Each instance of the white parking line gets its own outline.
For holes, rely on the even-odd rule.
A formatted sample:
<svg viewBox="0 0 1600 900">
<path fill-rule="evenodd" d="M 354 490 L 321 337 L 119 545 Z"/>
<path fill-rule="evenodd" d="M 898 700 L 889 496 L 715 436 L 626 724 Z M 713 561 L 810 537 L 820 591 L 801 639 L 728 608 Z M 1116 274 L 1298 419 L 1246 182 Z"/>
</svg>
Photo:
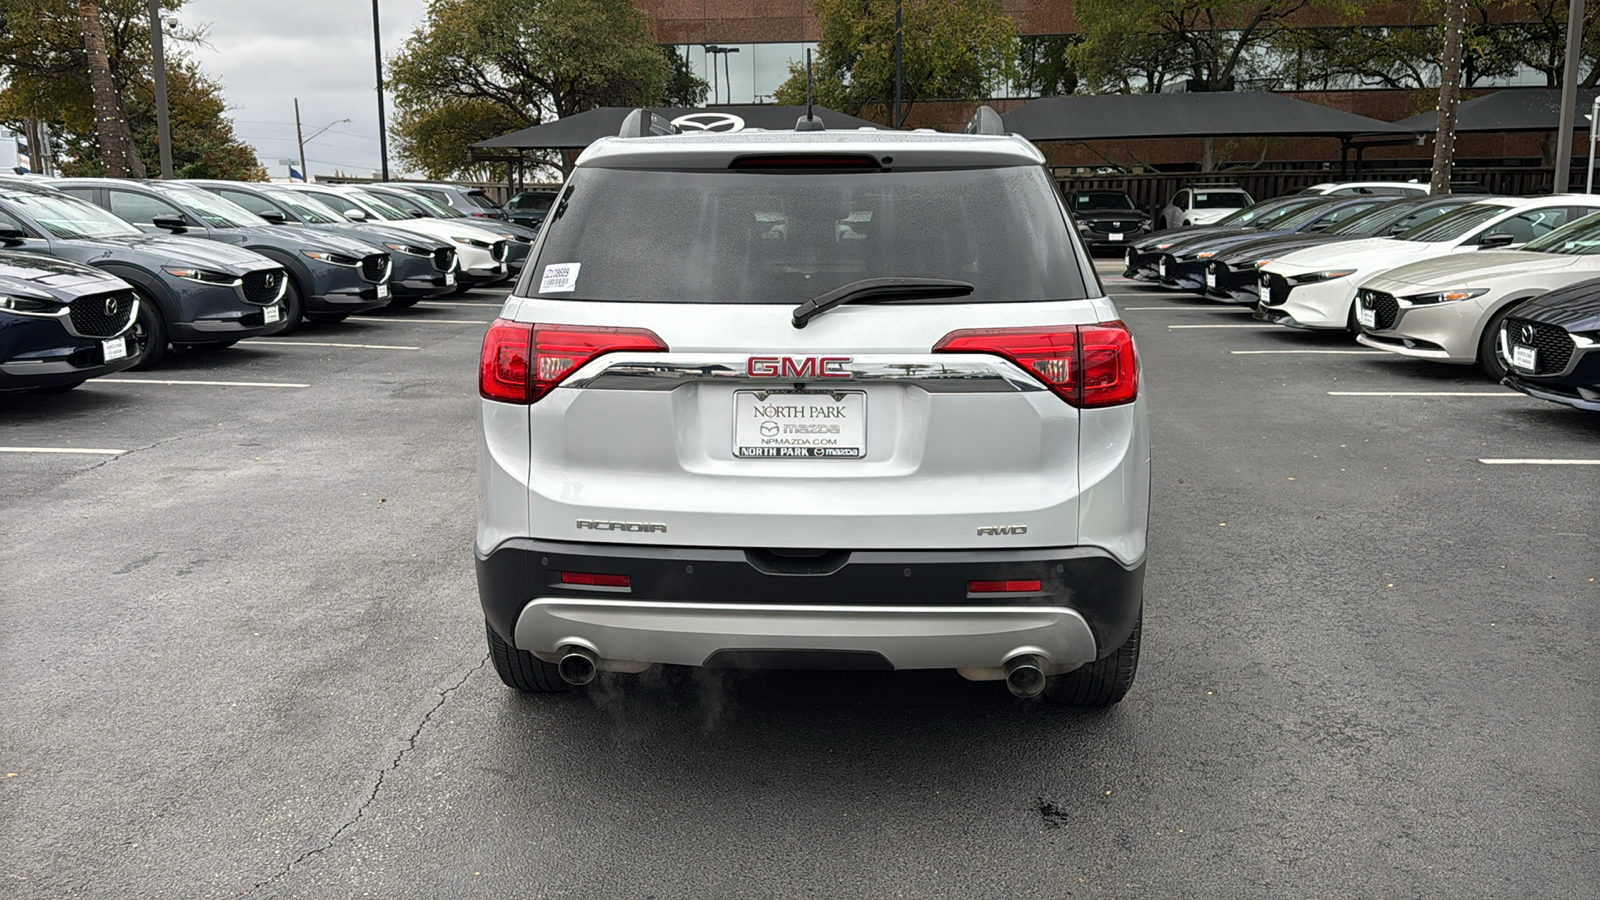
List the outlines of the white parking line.
<svg viewBox="0 0 1600 900">
<path fill-rule="evenodd" d="M 1126 310 L 1150 310 L 1163 311 L 1167 310 L 1184 311 L 1204 311 L 1238 313 L 1243 312 L 1247 313 L 1251 310 L 1246 307 L 1232 307 L 1225 305 L 1220 304 L 1211 306 L 1127 306 L 1119 308 Z"/>
<path fill-rule="evenodd" d="M 108 455 L 112 456 L 122 454 L 128 451 L 117 449 L 75 448 L 25 447 L 0 447 L 0 453 L 29 453 L 52 454 L 75 454 Z"/>
<path fill-rule="evenodd" d="M 1517 392 L 1511 391 L 1481 392 L 1417 391 L 1328 391 L 1329 396 L 1404 397 L 1491 397 L 1514 398 L 1525 396 Z"/>
<path fill-rule="evenodd" d="M 240 343 L 255 346 L 276 347 L 295 346 L 318 347 L 349 348 L 388 350 L 417 351 L 422 348 L 414 346 L 323 342 L 259 339 L 241 341 Z"/>
<path fill-rule="evenodd" d="M 1168 325 L 1169 330 L 1188 329 L 1219 329 L 1223 328 L 1234 329 L 1278 329 L 1282 327 L 1274 324 L 1207 324 L 1203 325 Z"/>
<path fill-rule="evenodd" d="M 183 385 L 206 386 L 249 387 L 298 388 L 308 388 L 311 384 L 303 383 L 244 382 L 197 380 L 175 380 L 96 378 L 94 383 L 154 385 Z"/>
<path fill-rule="evenodd" d="M 1600 459 L 1479 459 L 1479 463 L 1494 465 L 1600 465 Z"/>
<path fill-rule="evenodd" d="M 413 305 L 437 308 L 466 307 L 481 307 L 498 309 L 503 307 L 504 303 L 487 303 L 460 301 L 421 301 Z"/>
<path fill-rule="evenodd" d="M 1234 355 L 1267 355 L 1300 354 L 1347 355 L 1390 355 L 1388 351 L 1376 350 L 1335 350 L 1313 349 L 1293 349 L 1289 350 L 1233 350 L 1228 352 Z"/>
<path fill-rule="evenodd" d="M 460 325 L 473 324 L 492 324 L 488 321 L 422 318 L 408 319 L 350 316 L 346 321 L 353 321 L 392 324 L 456 324 Z"/>
</svg>

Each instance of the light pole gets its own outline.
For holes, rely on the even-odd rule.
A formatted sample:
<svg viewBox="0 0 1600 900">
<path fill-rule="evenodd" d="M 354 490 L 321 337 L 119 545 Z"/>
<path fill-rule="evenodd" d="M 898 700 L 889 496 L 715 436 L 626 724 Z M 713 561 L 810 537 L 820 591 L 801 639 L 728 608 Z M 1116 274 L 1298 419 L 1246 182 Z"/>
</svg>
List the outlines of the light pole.
<svg viewBox="0 0 1600 900">
<path fill-rule="evenodd" d="M 903 124 L 901 115 L 902 103 L 902 0 L 895 0 L 894 47 L 895 73 L 895 93 L 893 123 L 896 130 L 900 129 Z"/>
<path fill-rule="evenodd" d="M 377 91 L 379 132 L 382 181 L 389 181 L 389 165 L 387 150 L 382 59 L 379 20 L 379 0 L 372 0 L 373 26 Z"/>
<path fill-rule="evenodd" d="M 1567 192 L 1570 175 L 1577 86 L 1580 58 L 1582 51 L 1582 37 L 1585 0 L 1569 0 L 1565 64 L 1561 89 L 1562 107 L 1559 114 L 1558 141 L 1553 190 L 1557 194 Z"/>
<path fill-rule="evenodd" d="M 294 98 L 294 102 L 297 139 L 301 167 L 300 172 L 303 182 L 309 182 L 309 177 L 304 148 L 306 142 L 314 139 L 322 133 L 337 124 L 352 122 L 348 118 L 329 123 L 316 131 L 308 137 L 303 136 L 302 132 L 298 98 Z"/>
<path fill-rule="evenodd" d="M 728 102 L 731 103 L 731 69 L 729 68 L 728 55 L 740 52 L 740 47 L 727 47 L 716 45 L 705 45 L 705 51 L 710 59 L 710 65 L 715 85 L 720 85 L 716 70 L 716 57 L 721 56 L 724 63 L 724 77 L 719 80 L 728 82 Z M 720 98 L 720 92 L 714 86 L 714 103 Z"/>
<path fill-rule="evenodd" d="M 1600 128 L 1596 123 L 1600 123 L 1600 94 L 1597 94 L 1592 105 L 1591 114 L 1587 117 L 1590 121 L 1589 130 L 1589 153 L 1586 184 L 1586 193 L 1593 194 L 1594 190 L 1595 156 L 1597 132 Z"/>
<path fill-rule="evenodd" d="M 173 176 L 173 168 L 166 75 L 164 64 L 163 25 L 160 15 L 160 0 L 149 0 L 148 7 L 149 11 L 153 74 L 158 133 L 158 141 L 161 177 L 170 180 Z"/>
</svg>

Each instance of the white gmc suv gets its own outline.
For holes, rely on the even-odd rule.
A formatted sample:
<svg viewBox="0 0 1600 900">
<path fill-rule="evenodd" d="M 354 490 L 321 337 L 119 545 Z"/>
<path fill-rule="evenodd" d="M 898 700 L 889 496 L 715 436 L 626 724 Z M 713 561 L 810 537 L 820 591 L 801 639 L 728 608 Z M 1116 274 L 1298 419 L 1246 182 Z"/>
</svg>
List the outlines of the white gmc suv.
<svg viewBox="0 0 1600 900">
<path fill-rule="evenodd" d="M 1132 684 L 1139 652 L 1149 493 L 1149 434 L 1134 342 L 1102 287 L 1033 145 L 981 123 L 964 135 L 823 129 L 807 118 L 794 131 L 678 134 L 662 120 L 637 110 L 617 136 L 590 145 L 554 204 L 518 287 L 485 337 L 481 357 L 480 510 L 474 555 L 493 662 L 507 685 L 528 692 L 565 690 L 605 672 L 639 672 L 653 665 L 854 670 L 952 668 L 968 679 L 1005 681 L 1014 694 L 1094 707 L 1117 703 Z"/>
</svg>

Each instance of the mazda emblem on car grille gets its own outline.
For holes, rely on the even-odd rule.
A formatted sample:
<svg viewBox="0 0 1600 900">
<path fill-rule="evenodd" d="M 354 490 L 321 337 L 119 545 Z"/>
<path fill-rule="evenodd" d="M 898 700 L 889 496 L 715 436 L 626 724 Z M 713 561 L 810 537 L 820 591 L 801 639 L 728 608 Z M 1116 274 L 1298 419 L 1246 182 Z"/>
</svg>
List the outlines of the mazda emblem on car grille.
<svg viewBox="0 0 1600 900">
<path fill-rule="evenodd" d="M 108 317 L 117 315 L 120 309 L 119 302 L 116 297 L 110 297 L 105 300 L 104 307 L 104 312 Z"/>
<path fill-rule="evenodd" d="M 1536 331 L 1533 325 L 1523 324 L 1520 329 L 1520 339 L 1527 344 L 1533 344 L 1536 336 Z"/>
</svg>

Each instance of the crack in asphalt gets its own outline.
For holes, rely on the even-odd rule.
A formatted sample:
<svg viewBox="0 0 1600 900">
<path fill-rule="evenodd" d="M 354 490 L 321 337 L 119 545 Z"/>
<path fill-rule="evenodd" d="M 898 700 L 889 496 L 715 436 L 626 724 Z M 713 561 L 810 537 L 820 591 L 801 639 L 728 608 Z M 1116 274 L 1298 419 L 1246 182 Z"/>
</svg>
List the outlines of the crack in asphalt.
<svg viewBox="0 0 1600 900">
<path fill-rule="evenodd" d="M 453 685 L 439 692 L 439 699 L 422 717 L 402 748 L 386 768 L 380 769 L 370 792 L 352 817 L 338 826 L 323 844 L 301 854 L 272 875 L 242 892 L 243 895 L 250 895 L 274 883 L 289 874 L 294 867 L 332 848 L 343 834 L 363 818 L 366 811 L 377 798 L 383 787 L 388 774 L 397 770 L 406 755 L 415 749 L 417 740 L 435 713 L 443 707 L 450 694 L 463 687 L 470 678 L 488 664 L 490 657 L 488 653 Z"/>
<path fill-rule="evenodd" d="M 117 460 L 176 441 L 186 439 L 193 435 L 182 435 L 163 439 L 142 447 L 135 448 L 105 459 L 88 467 L 84 471 L 92 471 Z"/>
</svg>

